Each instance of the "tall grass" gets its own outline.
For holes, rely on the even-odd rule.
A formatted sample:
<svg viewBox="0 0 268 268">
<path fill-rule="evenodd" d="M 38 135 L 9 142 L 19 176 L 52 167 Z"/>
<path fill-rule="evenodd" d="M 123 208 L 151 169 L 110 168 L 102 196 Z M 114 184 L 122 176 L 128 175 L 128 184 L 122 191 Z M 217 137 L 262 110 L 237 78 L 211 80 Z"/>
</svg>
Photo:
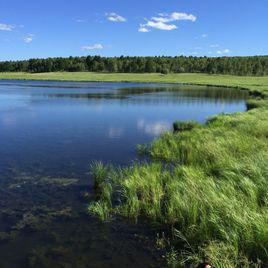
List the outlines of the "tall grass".
<svg viewBox="0 0 268 268">
<path fill-rule="evenodd" d="M 94 183 L 94 188 L 97 194 L 99 200 L 94 203 L 88 205 L 88 211 L 92 214 L 97 216 L 103 221 L 104 221 L 108 220 L 111 214 L 112 204 L 112 190 L 113 190 L 111 182 L 111 178 L 110 174 L 113 174 L 110 166 L 105 166 L 102 162 L 96 161 L 90 165 L 90 173 Z"/>
<path fill-rule="evenodd" d="M 90 174 L 93 180 L 94 184 L 94 188 L 97 189 L 101 188 L 101 187 L 108 175 L 108 169 L 103 163 L 98 161 L 94 161 L 90 166 Z"/>
<path fill-rule="evenodd" d="M 196 127 L 200 126 L 199 125 L 196 121 L 175 121 L 173 124 L 173 128 L 174 132 L 183 131 L 189 131 Z"/>
<path fill-rule="evenodd" d="M 268 263 L 268 118 L 267 99 L 256 99 L 249 104 L 251 110 L 245 113 L 241 113 L 220 115 L 209 119 L 205 125 L 197 127 L 193 124 L 177 123 L 177 127 L 188 131 L 168 132 L 164 133 L 149 146 L 142 150 L 151 157 L 151 163 L 135 164 L 112 174 L 116 179 L 112 180 L 107 195 L 103 186 L 103 194 L 98 202 L 91 204 L 91 210 L 97 212 L 102 219 L 106 219 L 113 214 L 118 214 L 136 221 L 140 218 L 146 218 L 150 221 L 161 225 L 172 230 L 176 229 L 178 234 L 174 236 L 174 248 L 167 256 L 168 262 L 173 267 L 185 265 L 190 262 L 194 266 L 206 255 L 213 267 L 265 267 Z M 176 241 L 180 241 L 180 247 L 176 248 Z M 116 203 L 112 202 L 114 193 L 116 197 Z"/>
<path fill-rule="evenodd" d="M 164 164 L 160 161 L 142 164 L 136 164 L 122 170 L 117 175 L 116 185 L 110 187 L 108 198 L 101 197 L 100 201 L 91 205 L 91 211 L 98 210 L 101 218 L 105 220 L 112 211 L 136 221 L 140 216 L 147 217 L 150 221 L 159 223 L 170 228 L 177 228 L 193 249 L 188 255 L 188 259 L 203 251 L 207 251 L 215 267 L 245 267 L 255 265 L 261 260 L 263 266 L 268 260 L 268 164 L 268 111 L 263 108 L 252 110 L 246 113 L 239 113 L 232 115 L 220 115 L 210 119 L 204 127 L 193 128 L 192 130 L 175 133 L 167 132 L 149 146 L 149 153 L 152 159 L 160 159 L 171 164 Z M 118 201 L 116 205 L 111 205 L 111 188 L 116 188 Z"/>
</svg>

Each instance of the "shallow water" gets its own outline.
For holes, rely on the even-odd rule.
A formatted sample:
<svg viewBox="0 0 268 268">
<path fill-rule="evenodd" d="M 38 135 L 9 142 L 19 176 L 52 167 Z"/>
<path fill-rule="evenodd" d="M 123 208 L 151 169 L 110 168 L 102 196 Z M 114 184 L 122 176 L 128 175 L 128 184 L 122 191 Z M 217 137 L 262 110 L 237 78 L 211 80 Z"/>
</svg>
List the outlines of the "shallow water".
<svg viewBox="0 0 268 268">
<path fill-rule="evenodd" d="M 169 130 L 174 120 L 196 120 L 204 124 L 207 117 L 217 114 L 244 111 L 247 92 L 233 89 L 196 86 L 118 83 L 96 83 L 17 81 L 0 81 L 0 262 L 0 267 L 162 267 L 161 252 L 154 250 L 153 239 L 157 230 L 141 224 L 135 225 L 118 219 L 110 223 L 101 224 L 86 213 L 86 205 L 93 197 L 89 172 L 90 161 L 99 160 L 117 165 L 127 165 L 136 158 L 135 149 L 136 144 L 148 143 L 158 136 L 162 131 Z"/>
</svg>

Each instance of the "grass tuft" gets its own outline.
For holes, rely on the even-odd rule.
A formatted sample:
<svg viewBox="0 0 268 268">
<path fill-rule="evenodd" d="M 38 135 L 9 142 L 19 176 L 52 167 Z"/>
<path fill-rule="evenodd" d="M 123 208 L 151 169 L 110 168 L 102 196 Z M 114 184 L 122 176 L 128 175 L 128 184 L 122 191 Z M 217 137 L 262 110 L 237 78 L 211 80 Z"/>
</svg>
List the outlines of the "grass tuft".
<svg viewBox="0 0 268 268">
<path fill-rule="evenodd" d="M 102 185 L 105 181 L 108 175 L 108 169 L 103 163 L 99 161 L 94 161 L 90 166 L 90 174 L 91 176 L 94 181 L 94 188 L 96 189 L 100 189 Z"/>
<path fill-rule="evenodd" d="M 101 221 L 107 221 L 110 217 L 110 208 L 107 204 L 107 203 L 102 201 L 98 201 L 98 202 L 93 203 L 88 206 L 88 212 L 93 215 L 97 216 Z"/>
<path fill-rule="evenodd" d="M 187 121 L 185 122 L 181 121 L 177 121 L 173 123 L 173 128 L 174 132 L 185 131 L 189 131 L 196 127 L 200 126 L 198 122 L 194 121 Z"/>
</svg>

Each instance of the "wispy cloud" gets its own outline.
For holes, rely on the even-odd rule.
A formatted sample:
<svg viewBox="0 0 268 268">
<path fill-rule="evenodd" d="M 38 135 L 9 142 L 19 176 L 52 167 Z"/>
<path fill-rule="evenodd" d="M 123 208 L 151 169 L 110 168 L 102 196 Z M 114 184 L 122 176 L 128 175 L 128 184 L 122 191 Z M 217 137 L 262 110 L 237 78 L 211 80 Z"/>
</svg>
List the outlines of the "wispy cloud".
<svg viewBox="0 0 268 268">
<path fill-rule="evenodd" d="M 92 45 L 84 46 L 83 45 L 82 50 L 90 51 L 91 50 L 99 50 L 103 49 L 103 45 L 99 44 L 96 44 Z"/>
<path fill-rule="evenodd" d="M 148 27 L 157 29 L 162 30 L 168 30 L 166 31 L 174 30 L 178 28 L 175 24 L 169 24 L 159 21 L 148 21 L 146 25 Z"/>
<path fill-rule="evenodd" d="M 203 38 L 209 37 L 208 36 L 208 34 L 205 33 L 200 36 Z"/>
<path fill-rule="evenodd" d="M 193 22 L 195 22 L 197 18 L 197 17 L 191 14 L 182 13 L 176 12 L 174 12 L 170 14 L 161 13 L 157 15 L 160 15 L 157 17 L 152 17 L 152 20 L 161 22 L 165 23 L 170 22 L 182 20 L 189 20 Z"/>
<path fill-rule="evenodd" d="M 176 24 L 173 23 L 176 21 L 181 21 L 186 20 L 194 22 L 196 21 L 197 17 L 191 14 L 182 13 L 178 12 L 174 12 L 169 14 L 165 13 L 159 13 L 158 16 L 155 16 L 149 19 L 145 19 L 147 22 L 144 24 L 140 24 L 139 32 L 149 32 L 150 27 L 151 28 L 168 31 L 174 30 L 178 28 Z"/>
<path fill-rule="evenodd" d="M 226 49 L 222 50 L 218 50 L 216 53 L 220 55 L 225 54 L 227 54 L 231 52 L 230 49 Z"/>
<path fill-rule="evenodd" d="M 217 44 L 211 44 L 210 47 L 212 48 L 216 48 L 220 46 Z"/>
<path fill-rule="evenodd" d="M 15 27 L 11 25 L 2 23 L 0 23 L 0 30 L 5 31 L 12 31 Z"/>
<path fill-rule="evenodd" d="M 29 34 L 23 38 L 24 43 L 27 43 L 28 44 L 32 42 L 34 38 L 34 34 Z"/>
<path fill-rule="evenodd" d="M 112 12 L 111 13 L 107 13 L 105 14 L 108 20 L 114 22 L 126 22 L 127 19 L 122 16 L 117 14 L 118 13 Z"/>
</svg>

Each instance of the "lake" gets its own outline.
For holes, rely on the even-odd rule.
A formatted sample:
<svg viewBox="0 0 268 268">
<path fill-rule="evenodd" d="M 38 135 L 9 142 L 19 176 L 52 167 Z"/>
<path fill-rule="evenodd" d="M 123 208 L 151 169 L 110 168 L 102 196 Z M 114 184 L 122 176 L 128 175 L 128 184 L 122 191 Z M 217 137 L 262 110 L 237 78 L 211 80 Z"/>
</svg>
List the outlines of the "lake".
<svg viewBox="0 0 268 268">
<path fill-rule="evenodd" d="M 126 165 L 134 161 L 143 161 L 137 157 L 135 150 L 137 144 L 149 143 L 163 132 L 171 129 L 172 123 L 176 120 L 195 120 L 203 124 L 208 117 L 221 113 L 245 112 L 248 93 L 241 90 L 215 87 L 163 84 L 104 83 L 29 81 L 9 81 L 1 80 L 0 85 L 0 257 L 0 267 L 155 267 L 163 267 L 163 259 L 160 252 L 154 249 L 153 241 L 157 232 L 162 231 L 142 223 L 136 225 L 123 219 L 117 219 L 109 223 L 101 223 L 86 213 L 87 204 L 94 199 L 89 171 L 91 161 L 98 160 L 116 165 Z"/>
</svg>

